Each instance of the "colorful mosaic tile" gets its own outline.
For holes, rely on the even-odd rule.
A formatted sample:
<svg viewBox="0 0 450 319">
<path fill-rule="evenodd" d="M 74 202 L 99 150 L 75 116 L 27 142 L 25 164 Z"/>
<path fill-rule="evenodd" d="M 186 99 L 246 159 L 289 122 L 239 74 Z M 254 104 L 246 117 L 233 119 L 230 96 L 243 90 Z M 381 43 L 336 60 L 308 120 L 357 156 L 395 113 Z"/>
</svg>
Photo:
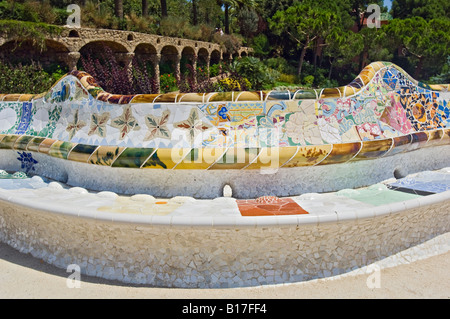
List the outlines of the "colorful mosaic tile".
<svg viewBox="0 0 450 319">
<path fill-rule="evenodd" d="M 122 95 L 105 92 L 91 76 L 84 72 L 74 71 L 65 76 L 48 91 L 38 95 L 24 94 L 0 94 L 0 149 L 16 149 L 22 151 L 38 152 L 65 159 L 86 163 L 117 167 L 171 169 L 253 169 L 334 164 L 379 158 L 426 147 L 449 144 L 450 115 L 448 85 L 429 85 L 415 81 L 402 69 L 391 63 L 374 62 L 363 69 L 357 78 L 347 86 L 314 90 L 241 92 L 218 92 L 205 94 L 189 93 Z"/>
<path fill-rule="evenodd" d="M 253 200 L 236 200 L 238 208 L 242 216 L 262 216 L 285 215 L 289 215 L 308 214 L 308 212 L 306 211 L 291 198 L 282 198 L 282 199 L 272 196 L 266 196 Z"/>
</svg>

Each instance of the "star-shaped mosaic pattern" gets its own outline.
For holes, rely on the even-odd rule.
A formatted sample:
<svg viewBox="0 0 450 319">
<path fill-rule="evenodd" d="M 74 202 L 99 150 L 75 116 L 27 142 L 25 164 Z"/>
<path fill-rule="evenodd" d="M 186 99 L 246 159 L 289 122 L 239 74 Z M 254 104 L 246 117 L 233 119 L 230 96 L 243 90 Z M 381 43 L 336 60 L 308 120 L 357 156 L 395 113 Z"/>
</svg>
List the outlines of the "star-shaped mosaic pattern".
<svg viewBox="0 0 450 319">
<path fill-rule="evenodd" d="M 138 123 L 136 119 L 132 114 L 131 105 L 126 105 L 128 106 L 124 107 L 122 115 L 116 118 L 112 119 L 111 124 L 112 127 L 119 129 L 120 133 L 119 140 L 123 140 L 130 131 L 135 130 L 139 130 L 140 128 Z"/>
<path fill-rule="evenodd" d="M 192 108 L 190 113 L 188 119 L 185 120 L 180 122 L 174 123 L 174 128 L 178 128 L 189 131 L 188 132 L 188 138 L 191 144 L 192 144 L 197 136 L 205 131 L 206 131 L 212 128 L 213 127 L 209 124 L 201 120 L 199 116 L 198 112 L 196 108 Z"/>
<path fill-rule="evenodd" d="M 83 121 L 79 120 L 79 110 L 77 109 L 74 114 L 74 119 L 72 122 L 68 123 L 68 125 L 66 128 L 66 130 L 69 134 L 69 140 L 71 140 L 78 130 L 82 129 L 87 124 Z"/>
<path fill-rule="evenodd" d="M 161 117 L 157 117 L 151 114 L 145 115 L 145 121 L 148 128 L 148 131 L 144 138 L 144 141 L 148 141 L 157 138 L 162 138 L 171 139 L 171 133 L 167 125 L 170 114 L 170 110 L 167 110 L 162 113 Z"/>
<path fill-rule="evenodd" d="M 110 113 L 108 112 L 104 112 L 106 113 L 98 114 L 92 114 L 91 120 L 90 129 L 88 133 L 89 136 L 96 134 L 101 137 L 106 137 L 106 124 L 110 117 Z"/>
</svg>

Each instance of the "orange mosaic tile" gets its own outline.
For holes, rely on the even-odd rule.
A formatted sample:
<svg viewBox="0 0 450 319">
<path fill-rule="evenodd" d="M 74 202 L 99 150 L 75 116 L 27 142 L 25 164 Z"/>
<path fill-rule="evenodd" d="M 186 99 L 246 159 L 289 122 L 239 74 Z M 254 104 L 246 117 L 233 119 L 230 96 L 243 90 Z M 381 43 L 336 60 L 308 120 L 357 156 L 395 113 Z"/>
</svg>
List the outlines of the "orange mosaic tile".
<svg viewBox="0 0 450 319">
<path fill-rule="evenodd" d="M 242 216 L 262 216 L 285 215 L 289 215 L 308 214 L 308 212 L 298 205 L 293 199 L 289 198 L 283 198 L 283 199 L 273 196 L 264 196 L 257 199 L 247 200 L 236 200 L 238 208 Z"/>
</svg>

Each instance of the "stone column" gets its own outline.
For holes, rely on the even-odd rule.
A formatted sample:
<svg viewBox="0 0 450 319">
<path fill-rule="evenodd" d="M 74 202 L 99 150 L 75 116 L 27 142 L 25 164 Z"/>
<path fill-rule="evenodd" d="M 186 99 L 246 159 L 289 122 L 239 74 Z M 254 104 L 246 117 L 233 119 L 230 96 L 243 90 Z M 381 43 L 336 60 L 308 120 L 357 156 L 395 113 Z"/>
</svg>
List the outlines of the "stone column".
<svg viewBox="0 0 450 319">
<path fill-rule="evenodd" d="M 197 85 L 197 69 L 198 55 L 194 54 L 192 57 L 193 76 L 195 85 Z"/>
<path fill-rule="evenodd" d="M 133 52 L 128 52 L 126 53 L 119 53 L 117 54 L 117 58 L 119 62 L 123 62 L 124 64 L 125 69 L 127 70 L 128 78 L 131 82 L 132 78 L 132 69 L 133 65 L 132 64 L 135 53 Z"/>
<path fill-rule="evenodd" d="M 77 70 L 77 64 L 81 55 L 80 54 L 79 52 L 69 52 L 65 58 L 66 63 L 69 69 L 69 73 L 71 71 Z"/>
<path fill-rule="evenodd" d="M 175 58 L 175 77 L 178 83 L 180 81 L 181 77 L 180 65 L 181 57 L 181 53 L 178 52 Z"/>
<path fill-rule="evenodd" d="M 160 69 L 159 64 L 161 60 L 161 54 L 158 53 L 151 56 L 151 60 L 154 70 L 154 74 L 156 86 L 155 89 L 156 89 L 156 93 L 160 93 Z"/>
<path fill-rule="evenodd" d="M 206 60 L 207 76 L 208 80 L 210 77 L 210 55 L 208 55 Z"/>
</svg>

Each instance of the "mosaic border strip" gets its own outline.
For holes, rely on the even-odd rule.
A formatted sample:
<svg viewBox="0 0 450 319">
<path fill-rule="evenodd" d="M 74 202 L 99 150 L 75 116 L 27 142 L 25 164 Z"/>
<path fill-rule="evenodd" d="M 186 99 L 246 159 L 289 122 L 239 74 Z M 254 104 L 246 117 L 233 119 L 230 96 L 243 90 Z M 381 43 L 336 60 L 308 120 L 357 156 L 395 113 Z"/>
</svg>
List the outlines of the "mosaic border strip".
<svg viewBox="0 0 450 319">
<path fill-rule="evenodd" d="M 9 150 L 35 152 L 67 160 L 96 165 L 132 168 L 155 169 L 255 169 L 325 165 L 337 164 L 355 161 L 369 160 L 411 151 L 421 148 L 450 144 L 450 128 L 421 132 L 417 132 L 404 136 L 378 140 L 337 144 L 318 145 L 291 147 L 240 149 L 235 147 L 226 149 L 210 148 L 139 148 L 104 145 L 91 145 L 67 142 L 47 138 L 23 135 L 9 134 L 0 135 L 0 149 Z M 240 158 L 238 153 L 243 154 Z"/>
</svg>

